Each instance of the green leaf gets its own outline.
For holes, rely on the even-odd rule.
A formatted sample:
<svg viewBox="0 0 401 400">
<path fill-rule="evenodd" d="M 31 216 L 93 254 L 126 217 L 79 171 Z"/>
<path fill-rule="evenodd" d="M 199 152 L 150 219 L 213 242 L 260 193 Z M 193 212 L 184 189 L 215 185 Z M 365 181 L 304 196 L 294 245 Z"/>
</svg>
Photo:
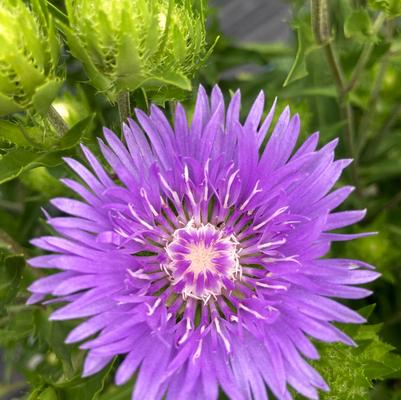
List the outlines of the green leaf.
<svg viewBox="0 0 401 400">
<path fill-rule="evenodd" d="M 17 104 L 14 100 L 1 93 L 0 94 L 0 116 L 4 116 L 18 111 L 22 111 L 23 109 L 22 107 Z"/>
<path fill-rule="evenodd" d="M 48 8 L 49 12 L 58 20 L 65 24 L 67 27 L 69 23 L 68 19 L 68 16 L 53 4 L 49 1 L 46 1 Z"/>
<path fill-rule="evenodd" d="M 111 82 L 107 79 L 101 74 L 92 61 L 86 50 L 82 44 L 79 39 L 71 29 L 60 21 L 58 21 L 57 26 L 66 37 L 70 49 L 73 56 L 82 61 L 85 70 L 93 86 L 100 91 L 105 91 L 111 86 Z"/>
<path fill-rule="evenodd" d="M 365 318 L 368 319 L 371 315 L 376 307 L 376 304 L 372 304 L 358 310 L 358 313 Z"/>
<path fill-rule="evenodd" d="M 40 387 L 34 389 L 30 394 L 28 398 L 28 400 L 59 400 L 59 398 L 55 389 L 54 388 L 49 386 L 44 388 L 42 384 Z"/>
<path fill-rule="evenodd" d="M 8 329 L 0 329 L 0 345 L 3 346 L 7 346 L 17 342 L 29 336 L 32 332 L 32 331 L 31 327 L 25 326 L 24 330 L 19 327 L 19 329 L 18 330 L 12 329 L 6 328 Z"/>
<path fill-rule="evenodd" d="M 401 161 L 400 157 L 395 159 L 385 159 L 378 161 L 373 164 L 361 168 L 361 174 L 367 178 L 365 179 L 369 182 L 382 181 L 394 177 L 401 175 Z"/>
<path fill-rule="evenodd" d="M 49 321 L 49 312 L 47 311 L 35 309 L 33 314 L 35 331 L 36 335 L 43 343 L 47 343 L 51 351 L 55 353 L 58 358 L 63 362 L 64 370 L 70 374 L 73 372 L 73 367 L 71 357 L 71 353 L 72 347 L 64 343 L 67 333 L 64 323 L 58 322 Z"/>
<path fill-rule="evenodd" d="M 81 138 L 88 130 L 94 118 L 94 115 L 90 115 L 77 123 L 68 131 L 66 132 L 58 143 L 57 146 L 59 150 L 64 150 L 69 149 L 75 146 L 79 142 Z"/>
<path fill-rule="evenodd" d="M 63 163 L 62 157 L 69 156 L 71 153 L 71 151 L 67 149 L 68 150 L 54 151 L 46 153 L 41 153 L 41 154 L 32 164 L 27 167 L 29 168 L 33 168 L 41 166 L 50 167 L 55 167 Z"/>
<path fill-rule="evenodd" d="M 13 143 L 14 145 L 24 147 L 32 145 L 27 139 L 18 125 L 16 125 L 8 121 L 0 120 L 0 139 L 4 139 L 5 141 Z"/>
<path fill-rule="evenodd" d="M 48 152 L 32 149 L 14 149 L 0 157 L 0 184 L 4 183 L 17 177 L 25 170 L 40 166 L 46 166 L 50 167 L 58 165 L 62 163 L 61 157 L 68 155 L 68 150 L 73 148 L 79 141 L 89 128 L 94 116 L 92 115 L 80 121 L 71 128 L 61 139 L 57 145 L 58 149 L 53 151 Z"/>
<path fill-rule="evenodd" d="M 359 9 L 354 11 L 346 18 L 344 26 L 344 33 L 347 38 L 354 38 L 359 41 L 364 42 L 372 40 L 373 36 L 372 22 L 368 13 L 366 9 Z"/>
<path fill-rule="evenodd" d="M 33 150 L 21 149 L 16 149 L 9 152 L 0 158 L 0 184 L 1 184 L 15 178 L 26 168 L 34 161 L 39 157 L 38 152 Z"/>
<path fill-rule="evenodd" d="M 115 62 L 115 72 L 119 80 L 121 80 L 120 87 L 121 90 L 132 90 L 138 87 L 142 78 L 141 67 L 141 62 L 137 44 L 134 37 L 128 34 L 130 21 L 129 16 L 124 13 L 122 16 L 122 26 L 125 32 L 120 39 Z"/>
<path fill-rule="evenodd" d="M 58 400 L 58 397 L 56 392 L 52 387 L 48 387 L 38 396 L 38 400 Z"/>
<path fill-rule="evenodd" d="M 133 386 L 133 382 L 130 380 L 128 383 L 122 386 L 111 386 L 108 390 L 101 394 L 99 400 L 110 400 L 108 399 L 117 400 L 130 400 L 132 396 Z"/>
<path fill-rule="evenodd" d="M 12 150 L 0 158 L 0 184 L 2 184 L 18 177 L 24 171 L 41 166 L 50 167 L 54 167 L 63 163 L 62 157 L 69 156 L 71 152 L 69 149 L 74 146 L 66 144 L 70 147 L 63 150 L 47 152 L 22 149 L 18 149 Z"/>
<path fill-rule="evenodd" d="M 0 261 L 0 304 L 4 305 L 8 304 L 13 301 L 17 294 L 21 283 L 22 277 L 22 270 L 25 264 L 25 260 L 23 255 L 6 255 L 2 254 Z"/>
<path fill-rule="evenodd" d="M 98 373 L 88 378 L 83 379 L 79 380 L 77 384 L 74 385 L 70 384 L 63 388 L 64 385 L 60 385 L 61 387 L 59 390 L 60 395 L 60 399 L 65 400 L 75 400 L 80 399 L 91 400 L 95 400 L 99 399 L 100 394 L 104 388 L 106 380 L 109 378 L 110 373 L 113 369 L 113 361 L 110 365 Z M 55 385 L 56 387 L 59 385 Z"/>
<path fill-rule="evenodd" d="M 383 342 L 378 335 L 381 325 L 346 325 L 341 328 L 347 333 L 351 334 L 359 347 L 351 347 L 340 344 L 318 344 L 320 356 L 320 360 L 312 362 L 312 365 L 319 371 L 330 387 L 330 392 L 326 393 L 321 393 L 321 399 L 326 400 L 346 400 L 365 399 L 369 398 L 369 392 L 376 380 L 382 380 L 392 376 L 398 376 L 401 372 L 401 357 L 393 352 L 393 346 Z M 363 315 L 369 315 L 373 310 L 373 306 L 369 306 L 359 311 Z M 298 395 L 297 399 L 301 399 Z"/>
<path fill-rule="evenodd" d="M 305 21 L 299 20 L 294 23 L 294 27 L 297 33 L 297 50 L 295 58 L 291 68 L 283 84 L 283 88 L 284 87 L 293 82 L 307 76 L 308 72 L 306 64 L 306 57 L 316 46 L 314 43 L 313 36 L 310 24 Z"/>
<path fill-rule="evenodd" d="M 63 82 L 60 80 L 52 80 L 47 82 L 36 89 L 34 94 L 32 98 L 34 108 L 36 112 L 42 115 L 46 114 L 50 106 L 57 94 Z"/>
<path fill-rule="evenodd" d="M 22 173 L 20 177 L 20 181 L 27 187 L 32 191 L 41 193 L 44 198 L 50 198 L 62 195 L 65 191 L 65 186 L 60 183 L 54 176 L 50 174 L 47 168 L 43 167 L 37 167 L 39 168 L 34 168 Z"/>
<path fill-rule="evenodd" d="M 162 77 L 153 76 L 145 80 L 142 84 L 146 87 L 151 87 L 158 86 L 161 84 L 168 85 L 172 85 L 187 91 L 191 90 L 191 81 L 181 73 L 172 71 L 167 73 Z"/>
<path fill-rule="evenodd" d="M 394 18 L 401 15 L 401 4 L 400 0 L 369 0 L 369 5 L 371 8 L 385 12 L 389 17 Z"/>
<path fill-rule="evenodd" d="M 292 88 L 284 91 L 285 96 L 287 97 L 310 96 L 321 96 L 325 97 L 336 98 L 337 92 L 335 86 L 331 85 L 329 86 L 314 86 L 310 87 Z"/>
</svg>

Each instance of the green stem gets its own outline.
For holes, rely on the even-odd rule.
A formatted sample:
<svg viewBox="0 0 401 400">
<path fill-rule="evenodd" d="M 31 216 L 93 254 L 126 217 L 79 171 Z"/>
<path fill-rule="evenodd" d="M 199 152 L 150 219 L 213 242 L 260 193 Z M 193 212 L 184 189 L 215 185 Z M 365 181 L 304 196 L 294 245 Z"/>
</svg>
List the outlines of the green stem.
<svg viewBox="0 0 401 400">
<path fill-rule="evenodd" d="M 345 90 L 347 92 L 351 91 L 355 86 L 363 71 L 370 57 L 374 47 L 375 43 L 372 41 L 365 45 L 362 51 L 355 67 L 352 73 L 349 83 L 346 85 Z M 372 32 L 373 35 L 377 34 L 380 30 L 386 18 L 385 14 L 382 12 L 380 12 L 373 25 Z"/>
<path fill-rule="evenodd" d="M 342 69 L 338 61 L 333 47 L 330 41 L 324 47 L 327 62 L 333 76 L 336 86 L 341 114 L 346 122 L 345 131 L 345 143 L 348 155 L 355 160 L 351 165 L 350 169 L 351 179 L 357 190 L 357 192 L 360 196 L 357 168 L 358 162 L 355 150 L 354 139 L 355 132 L 354 131 L 354 121 L 352 108 L 345 90 L 345 81 Z"/>
<path fill-rule="evenodd" d="M 383 79 L 388 66 L 389 59 L 388 54 L 383 58 L 377 77 L 373 86 L 373 89 L 370 95 L 366 112 L 364 112 L 359 125 L 359 137 L 360 139 L 357 147 L 357 151 L 358 155 L 361 153 L 369 138 L 370 129 L 371 123 L 375 118 L 377 109 L 376 105 L 379 98 L 379 93 L 381 89 Z"/>
<path fill-rule="evenodd" d="M 121 124 L 127 121 L 127 120 L 130 115 L 130 97 L 129 92 L 122 92 L 118 94 L 117 98 L 117 102 L 120 118 Z"/>
<path fill-rule="evenodd" d="M 324 47 L 326 58 L 334 78 L 338 93 L 343 97 L 343 91 L 345 84 L 344 74 L 343 73 L 340 64 L 339 64 L 333 47 L 331 42 L 328 42 Z"/>
<path fill-rule="evenodd" d="M 46 116 L 48 120 L 55 130 L 60 137 L 64 136 L 64 135 L 69 129 L 69 127 L 61 116 L 53 106 L 50 106 Z"/>
<path fill-rule="evenodd" d="M 373 86 L 373 89 L 369 96 L 367 111 L 364 112 L 359 125 L 359 142 L 357 148 L 358 155 L 362 153 L 370 137 L 372 123 L 375 119 L 377 110 L 377 105 L 384 77 L 390 62 L 391 52 L 390 49 L 382 58 L 381 65 Z M 394 25 L 392 21 L 388 21 L 387 41 L 391 42 L 394 32 Z M 373 140 L 373 145 L 367 149 L 367 157 L 371 156 L 377 148 L 378 142 L 377 138 Z M 392 120 L 393 117 L 389 120 L 390 126 L 387 122 L 385 126 L 391 128 Z M 383 137 L 383 133 L 379 133 L 380 139 Z M 394 117 L 394 111 L 390 114 Z M 399 109 L 396 106 L 395 110 Z M 383 132 L 381 129 L 379 132 Z"/>
</svg>

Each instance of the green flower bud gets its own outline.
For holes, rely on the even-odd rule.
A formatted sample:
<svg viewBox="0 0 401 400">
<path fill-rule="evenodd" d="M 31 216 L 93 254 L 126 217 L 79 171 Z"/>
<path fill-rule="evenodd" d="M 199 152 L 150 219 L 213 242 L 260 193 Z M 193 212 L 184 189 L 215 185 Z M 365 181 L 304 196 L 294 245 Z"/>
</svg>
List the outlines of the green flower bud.
<svg viewBox="0 0 401 400">
<path fill-rule="evenodd" d="M 206 52 L 204 17 L 193 9 L 190 1 L 158 0 L 67 0 L 66 5 L 70 26 L 63 27 L 72 54 L 82 62 L 92 85 L 98 90 L 105 93 L 113 102 L 119 93 L 134 90 L 140 87 L 150 90 L 160 90 L 160 88 L 171 87 L 187 90 L 191 88 L 189 80 L 204 60 Z"/>
<path fill-rule="evenodd" d="M 43 5 L 39 4 L 39 0 L 31 0 L 32 10 L 27 7 L 22 0 L 1 0 L 0 5 L 0 116 L 24 110 L 33 110 L 42 114 L 46 113 L 52 101 L 56 95 L 62 82 L 56 74 L 60 47 L 55 32 L 53 22 Z"/>
</svg>

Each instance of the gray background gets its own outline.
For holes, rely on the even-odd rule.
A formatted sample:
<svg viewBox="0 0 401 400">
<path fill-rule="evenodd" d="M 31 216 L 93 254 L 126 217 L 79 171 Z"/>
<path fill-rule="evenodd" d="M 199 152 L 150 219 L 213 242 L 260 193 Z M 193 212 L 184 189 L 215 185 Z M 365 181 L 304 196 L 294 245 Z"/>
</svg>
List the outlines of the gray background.
<svg viewBox="0 0 401 400">
<path fill-rule="evenodd" d="M 288 40 L 290 33 L 288 23 L 290 16 L 289 6 L 282 0 L 210 0 L 209 5 L 217 7 L 220 27 L 224 34 L 236 40 L 243 42 L 262 42 L 284 41 Z"/>
</svg>

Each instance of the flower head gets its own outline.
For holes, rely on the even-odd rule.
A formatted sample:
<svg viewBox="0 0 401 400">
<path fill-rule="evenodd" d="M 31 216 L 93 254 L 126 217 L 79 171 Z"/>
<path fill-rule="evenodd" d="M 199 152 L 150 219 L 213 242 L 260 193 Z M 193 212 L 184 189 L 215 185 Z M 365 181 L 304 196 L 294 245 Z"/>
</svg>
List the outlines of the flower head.
<svg viewBox="0 0 401 400">
<path fill-rule="evenodd" d="M 291 117 L 288 106 L 281 115 L 267 142 L 267 136 L 274 112 L 275 104 L 261 123 L 264 106 L 263 92 L 258 96 L 245 122 L 240 123 L 240 92 L 235 93 L 226 111 L 221 90 L 215 86 L 209 99 L 201 86 L 192 121 L 188 124 L 183 106 L 177 104 L 173 128 L 160 109 L 152 105 L 150 116 L 136 109 L 138 124 L 132 120 L 123 127 L 125 144 L 110 130 L 103 131 L 107 144 L 99 140 L 103 155 L 118 178 L 118 182 L 110 177 L 90 151 L 82 147 L 91 169 L 72 159 L 65 160 L 83 181 L 63 180 L 83 201 L 56 197 L 51 204 L 70 216 L 49 217 L 48 222 L 60 235 L 34 239 L 34 245 L 53 253 L 31 259 L 31 266 L 43 268 L 56 268 L 62 271 L 39 280 L 29 288 L 33 293 L 31 301 L 39 301 L 49 294 L 68 304 L 52 313 L 53 320 L 85 318 L 67 337 L 68 343 L 86 340 L 80 347 L 89 350 L 84 367 L 84 376 L 100 371 L 117 354 L 125 355 L 116 373 L 116 384 L 123 384 L 138 370 L 133 399 L 145 399 L 217 399 L 219 387 L 232 399 L 267 399 L 266 384 L 278 399 L 290 399 L 289 386 L 312 400 L 318 397 L 317 389 L 328 390 L 326 383 L 304 358 L 318 359 L 318 353 L 309 337 L 328 342 L 338 341 L 353 345 L 353 341 L 333 325 L 333 321 L 353 323 L 364 322 L 358 314 L 330 298 L 362 298 L 371 292 L 353 285 L 372 281 L 378 276 L 369 265 L 357 260 L 323 258 L 333 241 L 354 239 L 360 236 L 329 232 L 356 222 L 364 217 L 365 211 L 333 212 L 352 191 L 351 186 L 330 191 L 350 160 L 334 160 L 335 140 L 317 151 L 318 133 L 313 134 L 294 151 L 301 124 L 298 115 Z"/>
<path fill-rule="evenodd" d="M 45 14 L 46 9 L 41 7 L 36 3 L 32 5 L 32 10 L 27 7 L 22 0 L 2 0 L 0 7 L 0 116 L 28 109 L 34 109 L 40 113 L 45 113 L 59 90 L 62 80 L 56 75 L 59 55 L 59 43 L 57 39 L 51 17 Z"/>
<path fill-rule="evenodd" d="M 187 90 L 191 87 L 189 79 L 199 67 L 206 54 L 205 29 L 203 15 L 198 14 L 189 1 L 179 2 L 167 0 L 101 0 L 97 1 L 87 0 L 67 0 L 66 5 L 70 26 L 63 29 L 72 52 L 83 64 L 93 86 L 100 91 L 105 92 L 113 102 L 120 91 L 131 91 L 141 87 L 159 92 L 161 88 L 172 87 Z"/>
</svg>

